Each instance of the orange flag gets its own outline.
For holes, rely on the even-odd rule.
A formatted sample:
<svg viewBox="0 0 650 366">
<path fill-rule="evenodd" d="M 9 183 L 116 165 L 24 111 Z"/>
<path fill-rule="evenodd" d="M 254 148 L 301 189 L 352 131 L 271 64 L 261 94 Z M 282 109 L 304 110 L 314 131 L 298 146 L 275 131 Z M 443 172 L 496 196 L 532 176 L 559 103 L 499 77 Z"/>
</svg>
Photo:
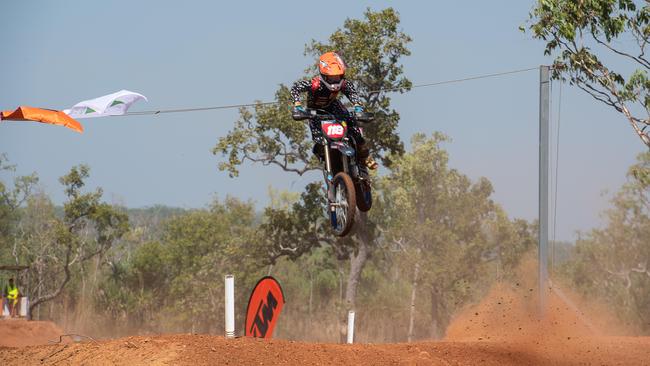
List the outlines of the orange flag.
<svg viewBox="0 0 650 366">
<path fill-rule="evenodd" d="M 26 106 L 21 106 L 13 111 L 2 111 L 0 115 L 0 120 L 25 121 L 33 121 L 56 125 L 60 125 L 71 129 L 82 134 L 83 130 L 83 126 L 77 121 L 61 111 L 52 110 L 37 108 Z"/>
</svg>

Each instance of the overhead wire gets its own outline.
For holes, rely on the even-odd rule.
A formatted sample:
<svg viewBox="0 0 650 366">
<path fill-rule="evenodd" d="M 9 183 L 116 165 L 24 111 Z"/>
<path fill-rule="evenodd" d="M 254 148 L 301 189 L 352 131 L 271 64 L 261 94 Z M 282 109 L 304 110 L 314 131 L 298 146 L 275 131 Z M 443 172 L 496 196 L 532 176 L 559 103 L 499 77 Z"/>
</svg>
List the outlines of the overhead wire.
<svg viewBox="0 0 650 366">
<path fill-rule="evenodd" d="M 423 84 L 419 84 L 411 86 L 411 88 L 427 87 L 469 81 L 488 78 L 502 76 L 530 71 L 539 69 L 539 66 L 529 68 L 514 70 L 503 72 L 488 74 L 481 75 L 470 77 L 463 78 L 429 83 Z M 388 88 L 370 92 L 389 91 L 394 91 L 406 88 Z"/>
<path fill-rule="evenodd" d="M 276 104 L 279 102 L 259 102 L 257 103 L 236 104 L 230 105 L 216 106 L 208 107 L 190 108 L 174 109 L 162 110 L 146 111 L 132 112 L 128 112 L 124 115 L 153 115 L 169 113 L 176 113 L 198 111 L 203 111 L 225 109 L 231 109 L 245 107 L 249 107 L 259 105 L 267 105 Z"/>
<path fill-rule="evenodd" d="M 462 78 L 413 85 L 409 87 L 398 87 L 373 90 L 368 92 L 372 93 L 398 91 L 408 91 L 411 89 L 463 82 L 488 78 L 503 76 L 536 70 L 540 67 L 531 67 L 529 68 L 519 69 L 496 73 L 486 74 Z M 128 112 L 123 115 L 116 116 L 154 115 L 172 113 L 178 113 L 215 110 L 251 107 L 262 105 L 272 105 L 280 102 L 275 101 L 267 101 L 263 102 L 259 102 L 236 104 L 190 108 L 166 109 L 143 111 Z"/>
</svg>

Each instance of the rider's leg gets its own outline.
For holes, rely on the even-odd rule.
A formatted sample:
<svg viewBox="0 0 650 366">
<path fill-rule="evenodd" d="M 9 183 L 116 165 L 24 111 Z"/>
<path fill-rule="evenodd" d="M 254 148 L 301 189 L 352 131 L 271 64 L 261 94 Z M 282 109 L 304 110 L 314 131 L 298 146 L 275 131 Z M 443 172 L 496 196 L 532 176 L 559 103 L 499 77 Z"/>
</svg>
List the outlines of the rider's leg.
<svg viewBox="0 0 650 366">
<path fill-rule="evenodd" d="M 365 139 L 361 136 L 361 141 L 357 140 L 357 153 L 358 161 L 363 162 L 368 168 L 373 170 L 378 168 L 378 163 L 373 159 L 371 155 Z M 356 127 L 352 127 L 351 130 L 356 130 Z"/>
<path fill-rule="evenodd" d="M 309 126 L 311 131 L 312 139 L 315 143 L 312 150 L 313 154 L 317 156 L 321 161 L 324 160 L 323 136 L 319 124 L 313 121 L 309 121 Z"/>
<path fill-rule="evenodd" d="M 363 162 L 368 168 L 373 170 L 377 169 L 378 165 L 371 155 L 365 139 L 362 139 L 363 142 L 357 142 L 357 151 L 358 161 Z M 351 128 L 354 129 L 356 128 Z"/>
</svg>

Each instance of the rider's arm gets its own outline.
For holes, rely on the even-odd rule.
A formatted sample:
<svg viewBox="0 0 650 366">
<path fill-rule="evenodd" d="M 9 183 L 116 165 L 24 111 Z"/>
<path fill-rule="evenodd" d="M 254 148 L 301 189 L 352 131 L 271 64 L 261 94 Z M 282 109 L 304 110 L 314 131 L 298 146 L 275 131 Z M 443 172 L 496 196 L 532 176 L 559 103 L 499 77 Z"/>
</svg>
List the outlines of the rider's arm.
<svg viewBox="0 0 650 366">
<path fill-rule="evenodd" d="M 297 106 L 301 105 L 302 101 L 301 94 L 302 93 L 309 91 L 311 87 L 311 83 L 307 80 L 300 80 L 296 82 L 295 82 L 292 87 L 290 91 L 290 92 L 294 105 Z"/>
<path fill-rule="evenodd" d="M 346 80 L 345 83 L 344 87 L 342 90 L 343 94 L 347 97 L 354 106 L 361 106 L 361 100 L 352 81 Z"/>
</svg>

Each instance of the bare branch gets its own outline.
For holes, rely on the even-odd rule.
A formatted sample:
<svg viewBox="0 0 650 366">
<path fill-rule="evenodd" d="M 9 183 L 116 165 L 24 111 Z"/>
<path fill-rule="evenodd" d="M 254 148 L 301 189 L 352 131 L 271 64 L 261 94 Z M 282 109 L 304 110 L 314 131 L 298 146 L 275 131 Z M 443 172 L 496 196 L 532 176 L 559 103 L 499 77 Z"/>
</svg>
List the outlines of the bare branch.
<svg viewBox="0 0 650 366">
<path fill-rule="evenodd" d="M 649 63 L 643 59 L 633 56 L 625 52 L 620 51 L 612 47 L 607 43 L 598 38 L 592 29 L 590 33 L 595 41 L 608 49 L 613 52 L 619 55 L 630 59 L 633 60 L 641 65 L 646 68 L 650 68 L 650 63 Z"/>
<path fill-rule="evenodd" d="M 251 156 L 248 152 L 244 152 L 244 160 L 248 160 L 254 163 L 262 163 L 263 165 L 267 165 L 274 164 L 280 167 L 285 171 L 289 172 L 293 172 L 301 176 L 305 174 L 305 173 L 309 171 L 315 170 L 317 169 L 307 164 L 301 168 L 290 168 L 287 161 L 285 157 L 284 161 L 278 161 L 277 159 L 268 157 L 264 158 L 258 158 Z"/>
<path fill-rule="evenodd" d="M 294 253 L 296 252 L 298 248 L 294 247 L 285 247 L 281 244 L 279 244 L 279 248 L 281 252 L 286 253 Z"/>
<path fill-rule="evenodd" d="M 29 309 L 29 314 L 31 314 L 33 309 L 40 304 L 53 299 L 57 297 L 62 292 L 66 285 L 69 281 L 71 277 L 70 268 L 71 263 L 70 258 L 72 250 L 72 244 L 68 244 L 66 252 L 66 260 L 64 264 L 64 270 L 65 276 L 63 280 L 55 291 L 51 293 L 36 299 L 30 304 Z"/>
<path fill-rule="evenodd" d="M 595 99 L 601 102 L 611 106 L 617 109 L 618 109 L 616 105 L 609 99 L 605 99 L 596 94 L 590 90 L 591 89 L 586 87 L 589 85 L 584 85 L 584 86 L 580 83 L 576 83 L 576 87 L 577 86 L 584 91 L 590 95 Z"/>
</svg>

